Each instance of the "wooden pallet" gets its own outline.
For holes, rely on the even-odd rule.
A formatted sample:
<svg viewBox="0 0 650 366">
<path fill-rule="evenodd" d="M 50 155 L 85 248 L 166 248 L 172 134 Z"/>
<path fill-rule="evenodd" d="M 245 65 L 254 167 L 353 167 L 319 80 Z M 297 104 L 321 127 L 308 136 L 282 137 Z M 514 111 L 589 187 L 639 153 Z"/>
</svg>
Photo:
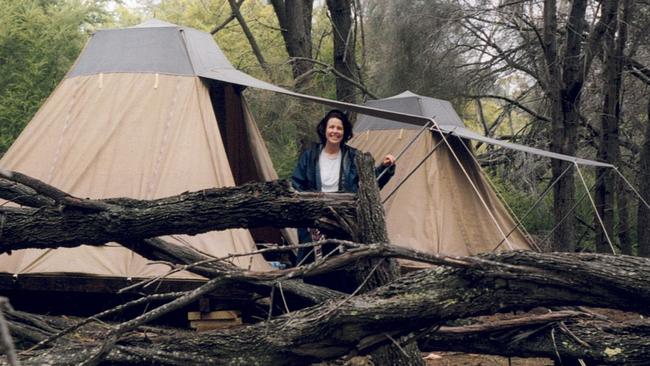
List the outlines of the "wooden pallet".
<svg viewBox="0 0 650 366">
<path fill-rule="evenodd" d="M 222 311 L 200 312 L 188 312 L 188 319 L 190 322 L 190 327 L 199 332 L 217 329 L 224 329 L 238 326 L 242 324 L 241 314 L 240 311 L 230 310 L 220 310 Z"/>
</svg>

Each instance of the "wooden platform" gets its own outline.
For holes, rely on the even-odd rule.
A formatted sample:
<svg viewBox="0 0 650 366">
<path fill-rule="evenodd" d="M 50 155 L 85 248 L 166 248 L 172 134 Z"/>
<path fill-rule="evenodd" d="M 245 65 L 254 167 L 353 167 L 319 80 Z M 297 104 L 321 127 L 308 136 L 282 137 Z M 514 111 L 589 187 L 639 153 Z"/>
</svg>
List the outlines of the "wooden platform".
<svg viewBox="0 0 650 366">
<path fill-rule="evenodd" d="M 238 326 L 242 324 L 241 312 L 234 310 L 219 310 L 221 311 L 201 312 L 195 311 L 189 312 L 187 317 L 190 322 L 190 327 L 199 332 L 217 329 L 224 329 Z"/>
</svg>

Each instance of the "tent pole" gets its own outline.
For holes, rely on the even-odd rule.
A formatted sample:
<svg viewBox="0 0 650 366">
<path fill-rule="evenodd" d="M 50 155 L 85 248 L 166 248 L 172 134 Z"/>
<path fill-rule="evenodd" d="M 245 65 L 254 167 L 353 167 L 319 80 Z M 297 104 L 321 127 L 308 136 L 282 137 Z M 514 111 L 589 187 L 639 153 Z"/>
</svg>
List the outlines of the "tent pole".
<svg viewBox="0 0 650 366">
<path fill-rule="evenodd" d="M 482 204 L 488 213 L 491 219 L 496 226 L 502 236 L 505 240 L 506 244 L 510 250 L 514 250 L 512 245 L 506 236 L 503 230 L 499 224 L 496 218 L 490 210 L 488 205 L 473 181 L 446 137 L 444 133 L 434 118 L 430 118 L 434 126 L 440 134 L 442 139 L 446 144 L 455 160 L 468 180 L 471 186 L 479 198 Z M 453 131 L 449 132 L 453 134 Z"/>
<path fill-rule="evenodd" d="M 648 203 L 640 194 L 635 188 L 626 178 L 618 169 L 617 167 L 614 167 L 614 169 L 626 183 L 632 190 L 643 203 L 648 209 L 650 209 L 650 205 Z"/>
<path fill-rule="evenodd" d="M 572 166 L 567 164 L 567 168 L 547 187 L 533 204 L 522 217 L 522 220 L 525 219 L 550 191 L 553 186 L 558 183 L 561 178 L 565 175 Z M 523 228 L 523 225 L 521 221 L 519 221 L 516 226 L 511 229 L 511 231 L 506 236 L 510 236 L 521 224 Z M 503 240 L 492 250 L 495 251 L 500 247 L 503 242 Z M 537 251 L 541 251 L 539 247 L 535 244 Z"/>
<path fill-rule="evenodd" d="M 410 147 L 425 130 L 429 128 L 431 121 L 427 121 L 425 125 L 421 128 L 414 138 L 406 145 L 401 150 L 396 157 L 394 163 L 395 165 L 400 158 Z M 389 170 L 390 166 L 389 167 L 385 167 L 376 179 L 378 182 L 384 174 Z"/>
<path fill-rule="evenodd" d="M 383 204 L 388 201 L 391 197 L 408 179 L 413 174 L 420 168 L 423 164 L 437 149 L 441 144 L 442 140 L 437 143 L 429 153 L 419 162 L 415 168 L 411 170 L 407 176 L 402 179 L 399 183 L 386 197 L 381 203 Z"/>
<path fill-rule="evenodd" d="M 589 189 L 582 174 L 577 162 L 574 162 L 577 171 L 586 190 L 595 213 L 598 220 L 604 233 L 613 254 L 616 254 L 616 252 L 604 224 L 595 204 L 594 200 L 589 192 Z"/>
</svg>

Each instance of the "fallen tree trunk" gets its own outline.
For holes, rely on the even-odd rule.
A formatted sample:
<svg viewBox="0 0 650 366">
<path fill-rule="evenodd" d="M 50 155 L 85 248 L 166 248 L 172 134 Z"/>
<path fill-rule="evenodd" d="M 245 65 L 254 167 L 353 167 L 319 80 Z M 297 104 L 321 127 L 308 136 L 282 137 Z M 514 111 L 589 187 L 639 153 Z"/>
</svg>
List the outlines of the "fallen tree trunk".
<svg viewBox="0 0 650 366">
<path fill-rule="evenodd" d="M 299 193 L 292 189 L 287 181 L 276 181 L 264 183 L 251 183 L 237 187 L 203 190 L 150 201 L 129 199 L 81 200 L 85 204 L 72 206 L 44 206 L 33 208 L 0 207 L 0 215 L 3 219 L 0 234 L 0 253 L 29 248 L 75 247 L 81 244 L 100 245 L 112 241 L 120 242 L 174 234 L 196 234 L 214 230 L 271 226 L 280 227 L 319 227 L 331 230 L 342 218 L 346 220 L 346 228 L 354 222 L 356 206 L 353 194 Z"/>
<path fill-rule="evenodd" d="M 450 321 L 503 312 L 539 307 L 587 305 L 645 312 L 650 298 L 650 260 L 642 258 L 586 254 L 513 252 L 460 258 L 420 253 L 383 244 L 346 244 L 348 252 L 308 266 L 280 271 L 249 272 L 218 260 L 146 237 L 174 233 L 194 233 L 218 228 L 276 224 L 280 226 L 323 226 L 334 223 L 358 234 L 356 202 L 353 195 L 298 194 L 281 182 L 191 193 L 149 202 L 128 199 L 82 200 L 27 180 L 10 187 L 15 200 L 38 208 L 1 208 L 3 227 L 0 251 L 24 248 L 51 248 L 97 242 L 117 241 L 150 259 L 170 261 L 212 279 L 188 294 L 170 294 L 168 303 L 115 327 L 85 330 L 58 339 L 51 349 L 19 354 L 25 364 L 188 364 L 261 364 L 298 365 L 359 354 L 371 354 L 389 344 L 398 350 L 417 339 L 424 350 L 436 350 L 448 329 L 439 327 Z M 231 330 L 194 333 L 142 332 L 142 324 L 221 287 L 235 286 L 262 295 L 273 294 L 274 288 L 286 290 L 309 307 L 274 318 L 270 307 L 269 320 Z M 518 347 L 498 347 L 501 353 L 508 356 L 527 355 L 582 358 L 610 364 L 642 364 L 650 362 L 641 340 L 647 337 L 647 323 L 595 328 L 581 321 L 564 325 L 577 346 L 556 333 L 556 320 L 548 320 L 547 327 L 556 341 L 548 343 L 548 335 Z M 343 268 L 359 262 L 368 263 L 361 282 L 384 285 L 367 293 L 344 296 L 340 293 L 301 283 L 291 279 Z M 420 260 L 440 266 L 395 278 L 390 275 L 373 279 L 380 267 L 378 259 L 395 257 Z M 463 350 L 488 350 L 484 338 L 466 333 L 461 336 L 472 341 Z M 45 326 L 37 332 L 20 327 L 21 318 L 9 318 L 13 329 L 22 329 L 26 337 L 41 338 L 40 332 L 51 333 Z M 371 232 L 357 236 L 364 241 L 386 241 Z M 377 215 L 371 213 L 358 221 L 370 226 Z M 52 232 L 65 238 L 53 240 L 41 231 Z M 33 195 L 24 200 L 17 191 Z M 38 239 L 24 241 L 32 232 Z M 562 347 L 557 347 L 557 338 L 567 343 Z M 269 198 L 280 202 L 268 203 Z"/>
<path fill-rule="evenodd" d="M 437 331 L 429 333 L 419 339 L 418 344 L 423 351 L 451 351 L 524 357 L 545 357 L 555 359 L 565 363 L 567 359 L 581 359 L 589 365 L 599 364 L 647 365 L 650 361 L 650 320 L 627 321 L 619 324 L 601 320 L 570 320 L 565 322 L 561 312 L 530 318 L 528 322 L 502 321 L 458 327 L 442 326 Z M 545 320 L 555 315 L 559 315 L 557 320 Z"/>
<path fill-rule="evenodd" d="M 355 354 L 365 354 L 380 346 L 403 340 L 409 341 L 424 334 L 434 334 L 439 325 L 451 320 L 539 306 L 559 306 L 582 305 L 618 307 L 644 312 L 650 297 L 650 285 L 641 280 L 650 276 L 650 260 L 622 256 L 567 254 L 548 254 L 517 252 L 466 258 L 464 268 L 433 268 L 412 273 L 364 295 L 326 301 L 322 304 L 278 317 L 269 321 L 225 331 L 214 331 L 198 334 L 182 334 L 152 339 L 139 337 L 133 333 L 106 355 L 107 362 L 180 364 L 187 361 L 221 364 L 255 364 L 298 365 Z M 80 350 L 79 344 L 67 342 L 29 360 L 34 363 L 68 364 L 80 362 L 93 352 Z M 640 344 L 637 348 L 616 347 L 598 361 L 611 364 L 650 363 L 650 356 Z M 562 356 L 594 358 L 598 351 L 590 356 L 586 350 L 578 351 L 569 344 L 564 351 L 549 342 L 538 342 L 538 356 L 554 357 L 557 351 Z M 625 338 L 619 332 L 620 342 L 647 337 L 647 323 L 636 327 L 623 328 L 629 333 Z M 597 343 L 602 330 L 591 327 L 593 335 L 590 345 L 594 350 L 606 350 L 616 343 Z M 502 347 L 502 353 L 512 356 L 520 355 L 516 347 Z M 621 273 L 632 272 L 638 280 L 622 280 Z M 618 287 L 628 281 L 630 286 Z M 162 363 L 161 354 L 168 361 Z"/>
<path fill-rule="evenodd" d="M 374 160 L 369 153 L 357 154 L 356 161 L 359 174 L 359 184 L 358 199 L 359 203 L 358 220 L 360 228 L 359 241 L 364 243 L 389 242 L 388 234 L 386 226 L 384 209 L 381 203 L 380 192 L 376 183 L 373 166 Z M 385 285 L 399 278 L 399 270 L 397 262 L 394 258 L 371 258 L 357 261 L 354 274 L 357 291 L 363 293 Z M 372 358 L 382 364 L 388 364 L 396 366 L 424 366 L 420 351 L 414 341 L 404 344 L 388 343 L 375 349 L 371 354 Z"/>
</svg>

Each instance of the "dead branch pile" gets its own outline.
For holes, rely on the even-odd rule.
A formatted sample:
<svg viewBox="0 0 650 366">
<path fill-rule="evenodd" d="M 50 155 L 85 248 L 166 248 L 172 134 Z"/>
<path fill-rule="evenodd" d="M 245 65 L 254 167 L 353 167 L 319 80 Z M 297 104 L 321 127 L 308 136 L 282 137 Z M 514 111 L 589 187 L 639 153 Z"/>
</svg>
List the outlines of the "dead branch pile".
<svg viewBox="0 0 650 366">
<path fill-rule="evenodd" d="M 358 195 L 297 193 L 285 182 L 250 184 L 241 187 L 205 190 L 153 201 L 126 199 L 91 200 L 76 198 L 21 174 L 4 172 L 0 178 L 0 196 L 24 207 L 0 206 L 2 221 L 0 252 L 29 248 L 56 248 L 116 241 L 149 259 L 165 261 L 208 279 L 189 292 L 159 293 L 131 301 L 87 319 L 37 316 L 12 309 L 6 301 L 0 303 L 0 348 L 7 356 L 4 363 L 33 365 L 162 364 L 301 365 L 327 360 L 344 360 L 359 355 L 371 355 L 377 364 L 422 364 L 416 351 L 456 351 L 583 361 L 587 363 L 638 365 L 650 363 L 650 322 L 637 315 L 626 322 L 615 322 L 582 307 L 612 308 L 645 315 L 650 298 L 650 259 L 596 254 L 513 252 L 494 253 L 471 257 L 451 257 L 418 252 L 388 244 L 375 185 L 365 186 L 365 175 Z M 229 258 L 212 258 L 154 237 L 174 233 L 196 233 L 235 227 L 254 227 L 272 224 L 278 227 L 310 226 L 341 231 L 354 240 L 329 239 L 328 243 L 340 247 L 342 253 L 296 268 L 259 272 L 245 270 L 228 263 Z M 223 291 L 234 287 L 269 305 L 265 320 L 229 329 L 200 333 L 149 326 L 149 322 L 214 292 Z M 303 282 L 304 278 L 312 278 L 335 271 L 348 274 L 356 289 L 350 294 Z M 120 324 L 103 323 L 102 318 L 153 299 L 163 304 Z M 430 268 L 402 275 L 397 274 L 395 259 L 408 259 L 430 264 Z M 292 247 L 273 247 L 255 252 L 286 251 Z M 361 162 L 364 171 L 369 172 L 371 164 Z"/>
</svg>

